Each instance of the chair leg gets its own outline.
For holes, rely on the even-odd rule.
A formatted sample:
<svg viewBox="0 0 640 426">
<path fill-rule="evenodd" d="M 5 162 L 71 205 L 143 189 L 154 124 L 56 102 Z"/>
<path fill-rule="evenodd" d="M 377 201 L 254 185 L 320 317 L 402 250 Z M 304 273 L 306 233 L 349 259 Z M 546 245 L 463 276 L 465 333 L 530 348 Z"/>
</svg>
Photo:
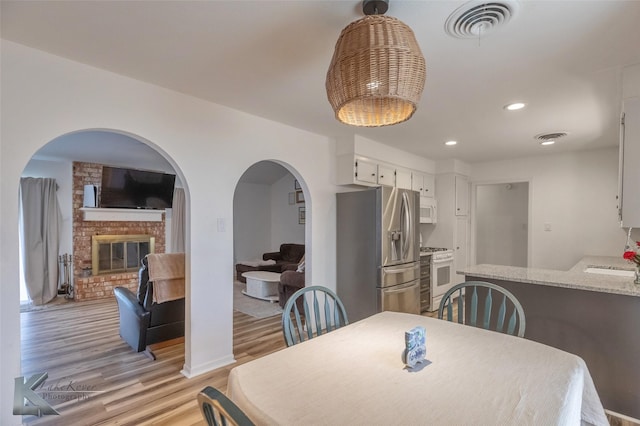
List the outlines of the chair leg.
<svg viewBox="0 0 640 426">
<path fill-rule="evenodd" d="M 157 359 L 155 355 L 149 346 L 147 346 L 143 352 L 143 354 L 149 358 L 153 361 L 154 361 Z"/>
</svg>

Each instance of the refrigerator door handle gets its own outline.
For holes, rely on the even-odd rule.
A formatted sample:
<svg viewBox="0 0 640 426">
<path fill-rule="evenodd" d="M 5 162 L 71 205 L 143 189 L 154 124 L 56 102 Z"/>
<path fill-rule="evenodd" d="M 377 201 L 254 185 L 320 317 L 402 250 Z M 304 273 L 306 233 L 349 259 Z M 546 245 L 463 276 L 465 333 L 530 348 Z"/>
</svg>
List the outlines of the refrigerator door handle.
<svg viewBox="0 0 640 426">
<path fill-rule="evenodd" d="M 408 267 L 404 267 L 391 269 L 390 267 L 385 267 L 384 270 L 385 274 L 396 274 L 405 273 L 412 270 L 420 269 L 420 265 L 418 262 L 416 265 Z"/>
<path fill-rule="evenodd" d="M 407 289 L 415 286 L 419 286 L 419 281 L 416 280 L 411 282 L 384 289 L 385 293 L 389 294 L 391 293 L 406 292 Z"/>
<path fill-rule="evenodd" d="M 411 210 L 409 207 L 409 200 L 407 192 L 402 192 L 402 205 L 401 212 L 402 218 L 401 227 L 401 231 L 403 239 L 402 248 L 402 259 L 405 260 L 408 258 L 408 253 L 410 246 L 410 239 L 413 234 L 411 218 Z"/>
</svg>

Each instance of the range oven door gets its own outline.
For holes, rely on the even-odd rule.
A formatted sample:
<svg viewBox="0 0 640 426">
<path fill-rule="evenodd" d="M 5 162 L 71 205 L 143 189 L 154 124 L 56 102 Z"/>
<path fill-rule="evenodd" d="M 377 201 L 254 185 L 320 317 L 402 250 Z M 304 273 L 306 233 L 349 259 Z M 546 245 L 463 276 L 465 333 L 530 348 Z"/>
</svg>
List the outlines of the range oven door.
<svg viewBox="0 0 640 426">
<path fill-rule="evenodd" d="M 443 295 L 454 285 L 453 278 L 453 258 L 445 260 L 439 260 L 433 259 L 431 262 L 431 303 L 430 310 L 436 310 L 438 309 Z"/>
<path fill-rule="evenodd" d="M 416 314 L 420 314 L 420 280 L 416 279 L 407 283 L 391 287 L 379 288 L 379 311 L 389 311 Z"/>
</svg>

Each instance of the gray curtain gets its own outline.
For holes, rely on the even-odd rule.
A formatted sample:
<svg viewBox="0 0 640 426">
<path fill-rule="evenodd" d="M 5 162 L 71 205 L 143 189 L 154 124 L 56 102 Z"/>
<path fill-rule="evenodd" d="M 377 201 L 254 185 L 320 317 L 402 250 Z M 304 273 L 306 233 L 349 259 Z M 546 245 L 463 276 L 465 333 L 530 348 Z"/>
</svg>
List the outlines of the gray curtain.
<svg viewBox="0 0 640 426">
<path fill-rule="evenodd" d="M 58 277 L 59 236 L 61 224 L 61 214 L 56 195 L 57 187 L 55 179 L 49 178 L 20 178 L 20 234 L 22 254 L 22 268 L 29 297 L 33 304 L 38 305 L 45 304 L 57 297 Z"/>
<path fill-rule="evenodd" d="M 174 192 L 172 208 L 171 231 L 170 251 L 176 253 L 185 252 L 185 216 L 186 212 L 185 201 L 185 193 L 183 188 L 175 188 Z"/>
</svg>

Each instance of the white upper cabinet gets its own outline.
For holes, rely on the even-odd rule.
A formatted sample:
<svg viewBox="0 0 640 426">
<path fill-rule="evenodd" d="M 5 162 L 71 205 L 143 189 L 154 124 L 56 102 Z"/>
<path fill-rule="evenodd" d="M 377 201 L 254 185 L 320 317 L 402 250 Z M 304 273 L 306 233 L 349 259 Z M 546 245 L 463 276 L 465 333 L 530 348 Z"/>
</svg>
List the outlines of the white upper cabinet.
<svg viewBox="0 0 640 426">
<path fill-rule="evenodd" d="M 457 175 L 455 177 L 455 216 L 467 216 L 469 213 L 469 184 L 468 180 L 465 176 Z"/>
<path fill-rule="evenodd" d="M 623 118 L 621 124 L 620 157 L 618 207 L 620 221 L 622 227 L 640 227 L 640 191 L 638 188 L 638 182 L 640 182 L 640 167 L 638 167 L 638 159 L 640 159 L 640 97 L 633 97 L 624 100 L 623 105 Z"/>
<path fill-rule="evenodd" d="M 376 186 L 380 185 L 395 186 L 395 167 L 379 163 L 365 158 L 357 157 L 347 158 L 338 164 L 338 184 L 356 184 L 368 186 Z"/>
<path fill-rule="evenodd" d="M 395 168 L 386 165 L 378 164 L 377 168 L 378 172 L 378 179 L 377 183 L 381 185 L 390 186 L 395 186 Z"/>
<path fill-rule="evenodd" d="M 426 174 L 423 176 L 424 184 L 424 188 L 423 192 L 425 193 L 421 194 L 422 195 L 428 197 L 435 197 L 435 179 L 434 175 L 430 174 Z"/>
<path fill-rule="evenodd" d="M 435 169 L 435 162 L 429 159 L 379 143 L 356 134 L 352 137 L 337 137 L 335 142 L 336 160 L 335 178 L 337 185 L 377 186 L 382 185 L 396 187 L 402 189 L 414 189 L 413 174 L 420 174 L 420 178 L 416 178 L 417 191 L 424 197 L 434 197 L 435 187 L 434 174 L 428 174 Z"/>
<path fill-rule="evenodd" d="M 378 164 L 361 159 L 357 159 L 355 163 L 355 181 L 358 182 L 373 184 L 378 184 Z"/>
<path fill-rule="evenodd" d="M 382 185 L 389 186 L 393 186 L 404 189 L 413 189 L 419 192 L 421 196 L 434 197 L 434 176 L 429 174 L 413 172 L 409 169 L 373 159 L 352 154 L 346 154 L 337 157 L 337 185 L 346 185 L 353 184 L 367 186 L 377 186 Z M 416 174 L 420 174 L 420 180 L 419 189 L 415 189 L 413 184 Z"/>
<path fill-rule="evenodd" d="M 406 169 L 398 168 L 396 170 L 396 187 L 403 189 L 412 189 L 412 172 Z"/>
<path fill-rule="evenodd" d="M 419 192 L 421 196 L 428 197 L 434 197 L 435 193 L 435 180 L 433 175 L 419 172 L 412 172 L 412 190 Z"/>
</svg>

